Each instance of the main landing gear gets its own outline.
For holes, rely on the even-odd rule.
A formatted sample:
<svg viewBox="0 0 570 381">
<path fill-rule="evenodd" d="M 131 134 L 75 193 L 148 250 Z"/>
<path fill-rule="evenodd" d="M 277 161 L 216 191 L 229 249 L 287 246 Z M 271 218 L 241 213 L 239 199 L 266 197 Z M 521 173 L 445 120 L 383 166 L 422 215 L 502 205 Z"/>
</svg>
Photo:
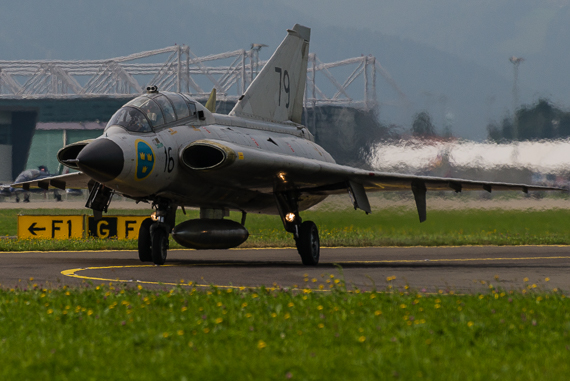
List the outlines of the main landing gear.
<svg viewBox="0 0 570 381">
<path fill-rule="evenodd" d="M 291 191 L 286 193 L 275 193 L 276 198 L 279 211 L 281 217 L 286 231 L 293 234 L 298 252 L 301 257 L 303 264 L 314 266 L 318 264 L 320 253 L 320 241 L 317 227 L 314 222 L 310 221 L 303 222 L 299 214 L 297 200 L 297 196 Z"/>
<path fill-rule="evenodd" d="M 138 247 L 139 259 L 143 262 L 152 262 L 157 265 L 161 265 L 165 263 L 169 246 L 169 235 L 175 223 L 175 218 L 176 206 L 172 206 L 168 201 L 161 201 L 152 205 L 156 210 L 152 218 L 145 219 L 140 226 L 138 242 Z"/>
<path fill-rule="evenodd" d="M 300 224 L 298 236 L 295 240 L 297 249 L 304 265 L 317 265 L 319 260 L 320 252 L 320 241 L 317 227 L 313 221 L 306 221 Z"/>
</svg>

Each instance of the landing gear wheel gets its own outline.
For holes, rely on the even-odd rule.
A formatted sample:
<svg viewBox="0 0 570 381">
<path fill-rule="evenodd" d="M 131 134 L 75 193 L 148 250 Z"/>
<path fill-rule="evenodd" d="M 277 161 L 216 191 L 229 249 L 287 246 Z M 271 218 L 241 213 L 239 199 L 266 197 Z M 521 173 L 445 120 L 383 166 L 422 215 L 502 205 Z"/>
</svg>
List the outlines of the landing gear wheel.
<svg viewBox="0 0 570 381">
<path fill-rule="evenodd" d="M 152 219 L 149 218 L 144 220 L 141 224 L 139 231 L 138 245 L 138 249 L 139 259 L 143 262 L 152 262 L 152 257 L 150 227 L 153 223 Z"/>
<path fill-rule="evenodd" d="M 160 265 L 164 264 L 166 260 L 168 247 L 168 235 L 166 231 L 156 223 L 152 225 L 150 230 L 152 247 L 151 245 L 152 260 L 155 264 Z"/>
<path fill-rule="evenodd" d="M 296 240 L 296 245 L 304 265 L 311 265 L 313 266 L 318 264 L 320 253 L 320 244 L 317 226 L 311 221 L 306 221 L 301 224 L 299 228 L 299 236 Z"/>
</svg>

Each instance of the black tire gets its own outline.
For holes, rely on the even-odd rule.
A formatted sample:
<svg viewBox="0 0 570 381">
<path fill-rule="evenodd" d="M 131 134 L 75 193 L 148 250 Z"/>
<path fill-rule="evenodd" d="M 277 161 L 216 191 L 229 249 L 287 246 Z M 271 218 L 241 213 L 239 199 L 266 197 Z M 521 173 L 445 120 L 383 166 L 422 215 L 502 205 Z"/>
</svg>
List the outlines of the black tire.
<svg viewBox="0 0 570 381">
<path fill-rule="evenodd" d="M 317 226 L 311 221 L 306 221 L 301 224 L 299 228 L 299 236 L 296 241 L 296 245 L 304 265 L 309 265 L 314 266 L 318 264 L 320 253 L 320 244 Z"/>
<path fill-rule="evenodd" d="M 152 244 L 151 248 L 152 256 L 152 261 L 157 265 L 161 265 L 165 263 L 167 255 L 168 245 L 168 235 L 166 231 L 156 223 L 152 225 L 150 230 L 151 234 L 151 240 Z"/>
<path fill-rule="evenodd" d="M 148 218 L 142 222 L 139 230 L 138 243 L 138 249 L 139 259 L 143 262 L 151 262 L 152 260 L 151 242 L 150 227 L 153 223 L 152 219 Z"/>
</svg>

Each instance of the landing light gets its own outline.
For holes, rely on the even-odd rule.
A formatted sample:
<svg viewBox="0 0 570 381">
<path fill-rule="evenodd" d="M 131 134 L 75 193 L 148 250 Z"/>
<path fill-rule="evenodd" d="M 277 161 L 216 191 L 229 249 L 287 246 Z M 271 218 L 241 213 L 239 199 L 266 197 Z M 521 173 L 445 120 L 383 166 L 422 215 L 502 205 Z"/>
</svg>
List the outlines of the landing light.
<svg viewBox="0 0 570 381">
<path fill-rule="evenodd" d="M 285 174 L 283 172 L 279 172 L 281 173 L 278 173 L 278 177 L 283 181 L 285 181 Z"/>
<path fill-rule="evenodd" d="M 156 214 L 156 211 L 152 213 L 151 216 L 150 216 L 153 221 L 158 221 L 158 218 Z"/>
<path fill-rule="evenodd" d="M 285 218 L 287 222 L 293 222 L 295 219 L 295 214 L 293 213 L 290 213 L 286 214 Z"/>
</svg>

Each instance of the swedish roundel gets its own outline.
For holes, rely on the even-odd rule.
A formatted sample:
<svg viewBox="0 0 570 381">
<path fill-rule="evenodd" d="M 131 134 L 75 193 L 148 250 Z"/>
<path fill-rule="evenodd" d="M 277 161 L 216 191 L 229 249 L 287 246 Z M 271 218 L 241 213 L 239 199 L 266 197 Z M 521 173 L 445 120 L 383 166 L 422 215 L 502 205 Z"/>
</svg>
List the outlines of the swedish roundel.
<svg viewBox="0 0 570 381">
<path fill-rule="evenodd" d="M 137 140 L 135 144 L 136 144 L 137 161 L 135 178 L 138 180 L 142 180 L 148 177 L 152 171 L 154 167 L 155 161 L 155 156 L 152 149 L 146 142 L 141 140 Z"/>
</svg>

